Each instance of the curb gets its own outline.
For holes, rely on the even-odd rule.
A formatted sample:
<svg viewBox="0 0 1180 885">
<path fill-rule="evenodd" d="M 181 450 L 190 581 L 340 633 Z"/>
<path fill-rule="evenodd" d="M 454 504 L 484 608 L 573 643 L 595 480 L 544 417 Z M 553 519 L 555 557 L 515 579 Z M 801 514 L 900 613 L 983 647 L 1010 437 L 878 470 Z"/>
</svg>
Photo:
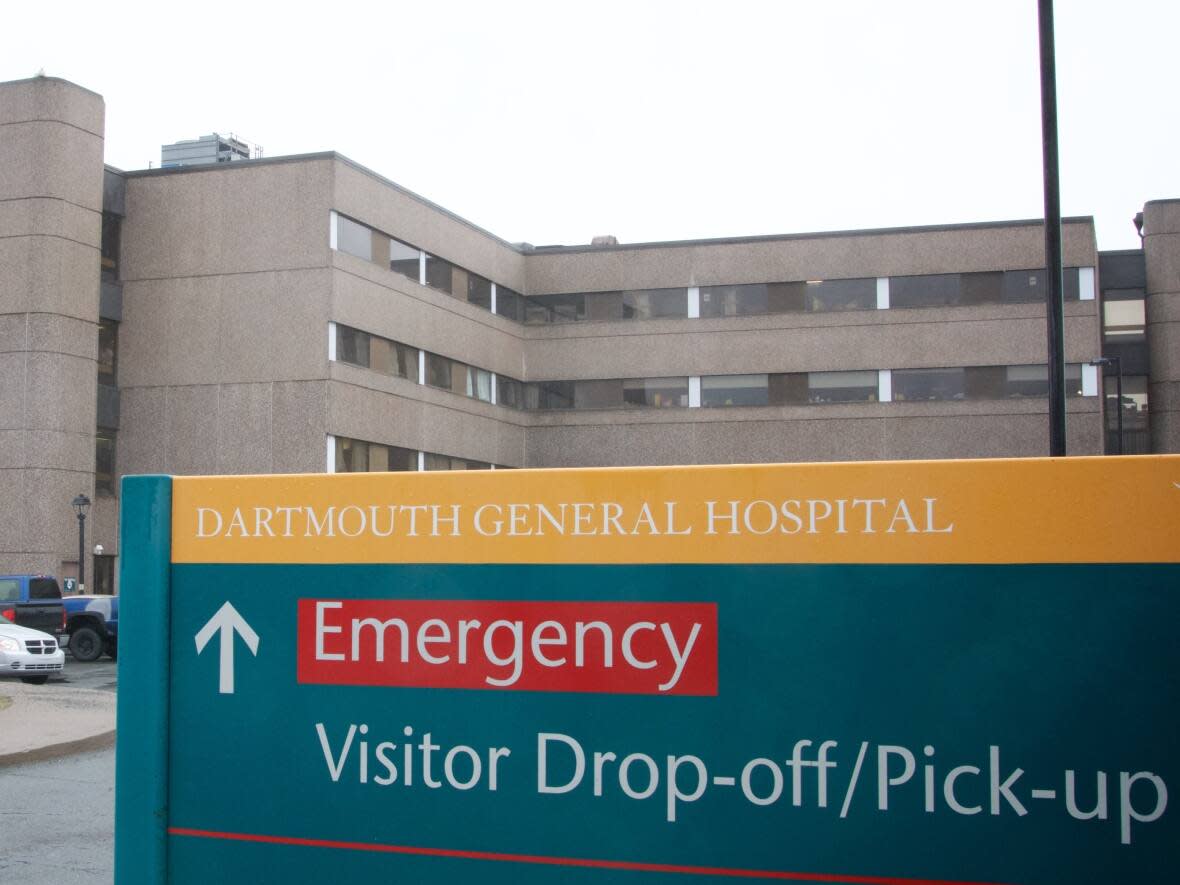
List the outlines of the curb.
<svg viewBox="0 0 1180 885">
<path fill-rule="evenodd" d="M 40 762 L 80 753 L 108 748 L 114 745 L 116 732 L 112 730 L 71 741 L 64 742 L 14 753 L 0 755 L 0 768 Z"/>
</svg>

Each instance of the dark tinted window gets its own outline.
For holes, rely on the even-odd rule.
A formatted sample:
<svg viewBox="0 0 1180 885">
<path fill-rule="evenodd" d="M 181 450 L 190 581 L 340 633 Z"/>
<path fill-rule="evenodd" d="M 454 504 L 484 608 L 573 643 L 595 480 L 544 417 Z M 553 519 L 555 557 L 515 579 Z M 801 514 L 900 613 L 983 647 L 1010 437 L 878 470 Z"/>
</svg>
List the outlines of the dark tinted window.
<svg viewBox="0 0 1180 885">
<path fill-rule="evenodd" d="M 390 269 L 418 282 L 420 278 L 420 251 L 416 248 L 396 240 L 390 240 Z"/>
<path fill-rule="evenodd" d="M 878 396 L 878 372 L 870 370 L 865 371 L 808 372 L 808 401 L 816 404 L 855 402 L 869 402 L 876 401 Z"/>
<path fill-rule="evenodd" d="M 496 378 L 497 390 L 497 404 L 511 408 L 523 408 L 523 385 L 519 381 L 497 374 Z"/>
<path fill-rule="evenodd" d="M 486 310 L 491 310 L 491 282 L 485 278 L 478 275 L 469 273 L 467 283 L 467 301 Z"/>
<path fill-rule="evenodd" d="M 36 578 L 29 581 L 29 596 L 30 600 L 61 599 L 61 592 L 55 579 L 51 578 Z"/>
<path fill-rule="evenodd" d="M 809 281 L 804 284 L 805 309 L 810 312 L 876 309 L 876 278 L 867 279 L 823 280 Z"/>
<path fill-rule="evenodd" d="M 893 370 L 892 375 L 893 400 L 898 401 L 958 400 L 967 398 L 966 369 L 959 367 L 930 369 L 911 369 Z"/>
<path fill-rule="evenodd" d="M 688 381 L 687 377 L 672 378 L 642 379 L 628 379 L 623 382 L 623 397 L 625 405 L 657 408 L 680 407 L 688 407 Z"/>
<path fill-rule="evenodd" d="M 342 325 L 337 325 L 337 360 L 368 368 L 370 364 L 370 337 L 367 333 Z"/>
<path fill-rule="evenodd" d="M 113 214 L 104 212 L 102 216 L 101 245 L 101 276 L 105 279 L 113 281 L 118 279 L 118 267 L 121 233 L 121 217 Z"/>
<path fill-rule="evenodd" d="M 748 405 L 753 406 L 769 404 L 769 393 L 768 376 L 764 374 L 750 374 L 744 375 L 706 376 L 701 378 L 701 407 L 737 406 Z"/>
<path fill-rule="evenodd" d="M 682 288 L 631 290 L 622 291 L 622 316 L 628 319 L 639 319 L 687 316 L 687 290 Z"/>
<path fill-rule="evenodd" d="M 95 492 L 111 495 L 115 494 L 115 432 L 101 429 L 96 431 L 95 444 Z"/>
<path fill-rule="evenodd" d="M 523 297 L 513 290 L 497 285 L 497 294 L 496 314 L 519 322 L 522 321 Z"/>
<path fill-rule="evenodd" d="M 110 384 L 116 384 L 117 366 L 118 334 L 118 323 L 108 319 L 99 319 L 98 365 L 98 373 L 100 381 Z"/>
<path fill-rule="evenodd" d="M 372 233 L 370 229 L 343 216 L 337 216 L 337 247 L 339 251 L 343 251 L 368 261 L 372 261 Z"/>
</svg>

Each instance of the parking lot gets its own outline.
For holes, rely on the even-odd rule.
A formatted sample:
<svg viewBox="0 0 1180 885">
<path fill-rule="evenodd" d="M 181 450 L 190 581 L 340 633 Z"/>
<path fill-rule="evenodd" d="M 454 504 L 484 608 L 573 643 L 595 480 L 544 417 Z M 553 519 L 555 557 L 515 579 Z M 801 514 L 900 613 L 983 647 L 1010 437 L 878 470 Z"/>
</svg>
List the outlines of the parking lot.
<svg viewBox="0 0 1180 885">
<path fill-rule="evenodd" d="M 24 885 L 110 885 L 113 867 L 114 769 L 114 748 L 31 763 L 0 767 L 0 795 L 19 800 L 0 810 L 0 822 L 5 834 L 5 848 L 0 851 L 0 882 Z M 114 692 L 117 685 L 117 662 L 105 657 L 93 663 L 77 662 L 67 652 L 64 672 L 42 686 L 23 686 L 18 680 L 0 679 L 0 699 L 10 686 L 51 694 L 64 687 Z"/>
<path fill-rule="evenodd" d="M 115 691 L 117 684 L 117 662 L 105 656 L 94 662 L 87 663 L 76 661 L 67 650 L 64 671 L 60 676 L 52 677 L 45 689 L 50 690 L 54 684 L 68 684 L 74 687 Z"/>
</svg>

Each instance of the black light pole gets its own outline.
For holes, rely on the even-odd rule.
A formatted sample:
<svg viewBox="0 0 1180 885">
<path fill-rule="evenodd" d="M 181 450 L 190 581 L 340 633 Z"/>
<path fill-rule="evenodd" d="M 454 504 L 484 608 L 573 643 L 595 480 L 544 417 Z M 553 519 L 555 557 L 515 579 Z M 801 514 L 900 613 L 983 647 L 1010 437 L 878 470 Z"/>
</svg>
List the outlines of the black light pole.
<svg viewBox="0 0 1180 885">
<path fill-rule="evenodd" d="M 1104 367 L 1110 365 L 1114 365 L 1116 372 L 1117 428 L 1117 437 L 1116 454 L 1120 455 L 1124 454 L 1123 443 L 1123 415 L 1121 358 L 1117 356 L 1101 357 L 1091 361 L 1090 365 Z M 1104 371 L 1103 375 L 1104 383 L 1106 375 Z"/>
<path fill-rule="evenodd" d="M 1050 456 L 1064 456 L 1066 452 L 1062 284 L 1062 252 L 1054 41 L 1053 12 L 1052 0 L 1038 0 L 1040 43 L 1040 61 L 1046 260 L 1048 284 L 1046 289 L 1050 438 Z"/>
<path fill-rule="evenodd" d="M 85 530 L 84 525 L 88 509 L 91 503 L 90 499 L 85 494 L 80 494 L 71 502 L 77 516 L 79 525 L 78 591 L 84 590 L 85 578 Z"/>
</svg>

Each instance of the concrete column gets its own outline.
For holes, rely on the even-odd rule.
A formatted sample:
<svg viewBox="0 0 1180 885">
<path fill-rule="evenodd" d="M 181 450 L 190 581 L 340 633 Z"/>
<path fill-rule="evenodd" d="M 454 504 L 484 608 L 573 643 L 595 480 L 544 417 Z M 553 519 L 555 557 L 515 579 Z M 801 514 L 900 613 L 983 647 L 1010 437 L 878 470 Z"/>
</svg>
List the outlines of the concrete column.
<svg viewBox="0 0 1180 885">
<path fill-rule="evenodd" d="M 94 499 L 97 334 L 103 182 L 104 103 L 100 96 L 62 80 L 42 77 L 0 84 L 0 501 L 0 564 L 6 570 L 64 575 L 75 573 L 78 550 L 78 523 L 69 502 L 81 492 Z"/>
<path fill-rule="evenodd" d="M 1148 392 L 1151 428 L 1152 453 L 1180 453 L 1180 198 L 1148 202 L 1144 208 L 1144 244 L 1146 268 L 1146 330 L 1150 364 L 1150 376 Z"/>
</svg>

